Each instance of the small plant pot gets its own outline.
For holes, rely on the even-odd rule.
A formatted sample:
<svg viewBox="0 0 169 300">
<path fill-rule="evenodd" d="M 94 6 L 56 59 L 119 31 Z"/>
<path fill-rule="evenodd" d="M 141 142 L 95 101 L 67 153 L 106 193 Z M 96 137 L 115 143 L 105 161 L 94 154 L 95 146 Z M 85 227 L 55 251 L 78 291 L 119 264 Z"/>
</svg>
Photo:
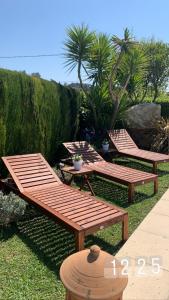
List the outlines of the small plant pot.
<svg viewBox="0 0 169 300">
<path fill-rule="evenodd" d="M 82 167 L 83 161 L 84 160 L 75 161 L 74 159 L 73 163 L 74 167 L 75 170 L 80 171 Z"/>
<path fill-rule="evenodd" d="M 109 144 L 108 143 L 106 144 L 102 144 L 102 148 L 104 152 L 108 152 L 109 148 Z"/>
</svg>

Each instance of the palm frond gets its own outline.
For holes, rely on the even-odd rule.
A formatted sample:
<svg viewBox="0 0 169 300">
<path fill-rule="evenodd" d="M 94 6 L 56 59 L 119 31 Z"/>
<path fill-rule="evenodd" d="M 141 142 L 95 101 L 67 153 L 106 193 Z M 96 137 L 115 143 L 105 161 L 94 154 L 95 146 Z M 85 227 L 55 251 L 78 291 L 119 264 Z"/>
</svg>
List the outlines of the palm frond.
<svg viewBox="0 0 169 300">
<path fill-rule="evenodd" d="M 89 32 L 88 26 L 82 24 L 81 26 L 74 26 L 70 28 L 67 29 L 67 37 L 68 37 L 64 44 L 65 55 L 64 53 L 64 55 L 66 59 L 66 63 L 64 64 L 69 66 L 72 64 L 73 70 L 75 65 L 78 65 L 79 62 L 82 62 L 86 60 L 88 56 L 92 44 L 93 38 L 93 32 Z"/>
</svg>

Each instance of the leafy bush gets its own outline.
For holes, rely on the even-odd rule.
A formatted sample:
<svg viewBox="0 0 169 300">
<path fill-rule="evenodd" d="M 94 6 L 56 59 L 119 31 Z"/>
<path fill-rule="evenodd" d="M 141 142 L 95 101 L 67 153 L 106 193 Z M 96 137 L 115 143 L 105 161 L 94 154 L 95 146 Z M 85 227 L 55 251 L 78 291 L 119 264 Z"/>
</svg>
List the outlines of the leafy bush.
<svg viewBox="0 0 169 300">
<path fill-rule="evenodd" d="M 154 137 L 154 141 L 151 146 L 151 150 L 153 151 L 166 153 L 169 154 L 169 120 L 167 119 L 161 118 L 161 120 L 157 123 L 156 130 L 157 131 Z"/>
<path fill-rule="evenodd" d="M 16 221 L 25 213 L 26 207 L 26 202 L 12 192 L 7 195 L 0 191 L 0 224 L 1 226 L 5 226 L 12 222 Z"/>
</svg>

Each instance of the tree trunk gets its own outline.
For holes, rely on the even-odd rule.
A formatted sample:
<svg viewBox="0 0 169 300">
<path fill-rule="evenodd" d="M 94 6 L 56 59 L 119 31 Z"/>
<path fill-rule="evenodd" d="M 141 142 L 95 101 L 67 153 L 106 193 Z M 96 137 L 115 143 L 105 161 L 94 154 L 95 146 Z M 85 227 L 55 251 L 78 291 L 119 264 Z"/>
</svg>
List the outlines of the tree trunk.
<svg viewBox="0 0 169 300">
<path fill-rule="evenodd" d="M 119 67 L 122 60 L 123 56 L 125 53 L 122 49 L 121 51 L 118 58 L 116 63 L 114 67 L 112 67 L 111 73 L 109 81 L 109 93 L 112 100 L 113 103 L 114 101 L 114 110 L 111 122 L 110 128 L 111 128 L 112 130 L 115 125 L 117 115 L 119 108 L 120 102 L 123 96 L 130 79 L 130 75 L 129 74 L 124 85 L 121 90 L 121 91 L 118 96 L 113 90 L 113 80 L 115 77 L 117 73 L 117 71 Z"/>
<path fill-rule="evenodd" d="M 114 103 L 114 109 L 112 118 L 110 126 L 110 129 L 114 129 L 115 124 L 118 112 L 120 103 L 120 101 L 121 100 L 117 99 L 116 100 Z"/>
<path fill-rule="evenodd" d="M 94 126 L 95 130 L 97 130 L 98 126 L 97 121 L 97 115 L 95 105 L 94 107 L 93 102 L 91 98 L 89 98 L 89 101 L 93 116 Z"/>
<path fill-rule="evenodd" d="M 81 61 L 79 61 L 78 66 L 78 77 L 80 85 L 81 88 L 84 93 L 90 104 L 93 115 L 94 123 L 94 128 L 97 129 L 97 116 L 95 107 L 94 107 L 92 99 L 91 100 L 90 96 L 85 89 L 83 83 L 81 76 L 81 69 L 82 65 Z"/>
<path fill-rule="evenodd" d="M 79 61 L 78 66 L 78 77 L 81 89 L 82 89 L 85 94 L 86 94 L 83 84 L 81 76 L 81 61 Z"/>
<path fill-rule="evenodd" d="M 146 88 L 141 99 L 141 102 L 143 102 L 147 94 L 147 88 Z"/>
<path fill-rule="evenodd" d="M 118 112 L 120 101 L 113 91 L 113 78 L 116 76 L 118 68 L 120 64 L 124 53 L 122 52 L 124 51 L 121 51 L 118 58 L 116 63 L 114 67 L 112 67 L 111 74 L 109 80 L 109 93 L 112 100 L 113 103 L 114 101 L 114 110 L 110 126 L 110 129 L 114 129 L 113 128 L 115 124 L 116 118 Z"/>
<path fill-rule="evenodd" d="M 155 102 L 155 101 L 158 96 L 158 89 L 156 85 L 154 88 L 154 93 L 153 102 Z"/>
<path fill-rule="evenodd" d="M 114 79 L 117 73 L 118 68 L 121 62 L 124 52 L 122 51 L 121 51 L 118 58 L 116 63 L 115 66 L 112 67 L 111 74 L 109 80 L 109 93 L 111 97 L 112 101 L 114 101 L 115 93 L 114 95 L 113 88 L 113 77 Z"/>
<path fill-rule="evenodd" d="M 117 116 L 119 108 L 120 102 L 125 92 L 130 79 L 130 75 L 129 74 L 125 82 L 123 87 L 122 88 L 120 93 L 119 94 L 118 96 L 117 94 L 114 100 L 114 103 L 115 105 L 113 114 L 111 124 L 111 129 L 113 129 L 115 125 L 115 123 Z"/>
</svg>

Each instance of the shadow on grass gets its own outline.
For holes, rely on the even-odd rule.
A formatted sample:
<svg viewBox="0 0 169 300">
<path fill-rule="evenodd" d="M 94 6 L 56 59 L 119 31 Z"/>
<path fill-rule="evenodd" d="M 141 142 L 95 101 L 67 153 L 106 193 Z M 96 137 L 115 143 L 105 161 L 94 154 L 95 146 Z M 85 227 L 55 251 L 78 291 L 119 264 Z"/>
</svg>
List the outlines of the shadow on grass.
<svg viewBox="0 0 169 300">
<path fill-rule="evenodd" d="M 13 226 L 4 230 L 2 238 L 0 240 L 5 241 L 15 234 L 37 255 L 38 259 L 59 277 L 59 268 L 64 259 L 75 252 L 75 240 L 74 235 L 63 227 L 39 212 L 35 210 L 35 216 L 33 211 L 28 213 L 23 220 L 18 222 L 18 226 Z M 133 205 L 128 203 L 128 188 L 119 184 L 114 183 L 111 181 L 103 179 L 99 177 L 91 177 L 91 184 L 97 196 L 103 198 L 108 201 L 117 204 L 117 205 L 126 208 Z M 116 225 L 113 226 L 96 235 L 88 236 L 85 241 L 85 247 L 87 248 L 94 244 L 98 245 L 104 250 L 113 255 L 120 249 L 123 243 L 119 242 L 120 230 L 116 229 Z M 146 190 L 140 191 L 136 191 L 135 196 L 135 203 L 144 201 L 151 197 L 150 192 Z M 131 168 L 133 162 L 129 161 L 129 165 Z M 114 242 L 114 244 L 111 243 L 111 235 Z M 153 191 L 153 182 L 151 186 Z M 133 167 L 136 166 L 134 161 Z"/>
<path fill-rule="evenodd" d="M 14 223 L 13 223 L 10 225 L 5 227 L 1 226 L 0 227 L 0 242 L 4 242 L 11 238 L 16 234 L 17 234 L 18 230 L 17 225 Z"/>
<path fill-rule="evenodd" d="M 90 177 L 90 182 L 92 186 L 94 192 L 96 196 L 100 197 L 113 204 L 113 203 L 121 207 L 126 208 L 132 205 L 133 204 L 128 202 L 128 187 L 119 184 L 108 180 L 98 176 L 94 176 Z M 149 194 L 135 190 L 134 202 L 132 203 L 136 203 L 141 202 L 147 199 L 152 197 L 153 194 L 154 196 L 154 187 L 153 182 L 149 184 L 153 185 L 152 186 L 152 194 Z M 80 179 L 78 180 L 77 178 L 76 183 L 78 186 L 80 183 Z M 87 190 L 86 186 L 85 189 Z"/>
<path fill-rule="evenodd" d="M 47 217 L 43 215 L 31 219 L 18 222 L 18 229 L 15 233 L 37 256 L 39 260 L 55 273 L 56 276 L 59 277 L 59 271 L 61 264 L 65 258 L 75 252 L 75 239 L 73 234 L 60 225 L 56 223 Z M 101 238 L 97 236 L 91 235 L 85 239 L 85 248 L 89 248 L 91 245 L 96 244 L 100 246 L 104 250 L 108 252 L 113 255 L 119 250 L 123 243 L 121 241 L 115 245 L 111 245 Z"/>
<path fill-rule="evenodd" d="M 122 157 L 120 158 L 115 158 L 112 162 L 128 167 L 136 169 L 142 171 L 150 173 L 154 173 L 153 172 L 152 164 L 137 160 L 128 158 L 126 157 Z M 160 176 L 164 176 L 168 174 L 169 174 L 169 168 L 167 172 L 167 170 L 162 170 L 159 166 L 161 165 L 158 165 L 157 171 L 157 175 Z M 161 166 L 163 164 L 162 162 Z M 168 165 L 169 167 L 169 162 Z"/>
</svg>

